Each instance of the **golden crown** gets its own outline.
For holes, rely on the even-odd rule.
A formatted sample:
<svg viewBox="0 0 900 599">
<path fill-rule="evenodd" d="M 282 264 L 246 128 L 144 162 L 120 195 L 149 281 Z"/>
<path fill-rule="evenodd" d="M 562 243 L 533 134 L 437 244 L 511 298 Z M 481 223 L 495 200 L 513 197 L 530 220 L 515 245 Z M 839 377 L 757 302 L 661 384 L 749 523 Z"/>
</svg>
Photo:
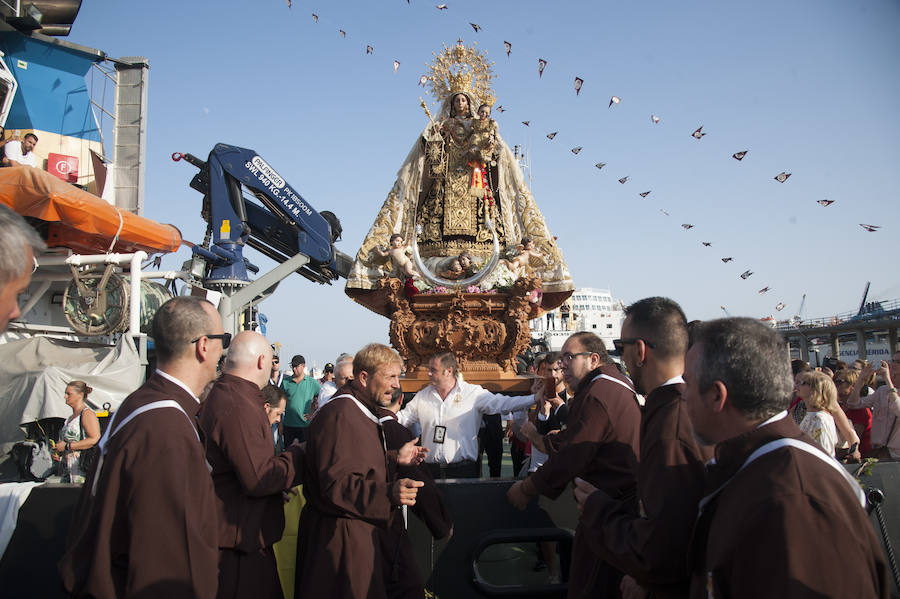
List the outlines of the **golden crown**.
<svg viewBox="0 0 900 599">
<path fill-rule="evenodd" d="M 468 48 L 460 38 L 452 48 L 445 45 L 442 53 L 434 54 L 435 60 L 429 65 L 428 83 L 430 92 L 440 103 L 456 93 L 463 92 L 469 93 L 478 103 L 493 105 L 496 99 L 489 86 L 493 78 L 492 67 L 493 63 L 487 60 L 486 53 L 478 50 L 476 42 Z"/>
</svg>

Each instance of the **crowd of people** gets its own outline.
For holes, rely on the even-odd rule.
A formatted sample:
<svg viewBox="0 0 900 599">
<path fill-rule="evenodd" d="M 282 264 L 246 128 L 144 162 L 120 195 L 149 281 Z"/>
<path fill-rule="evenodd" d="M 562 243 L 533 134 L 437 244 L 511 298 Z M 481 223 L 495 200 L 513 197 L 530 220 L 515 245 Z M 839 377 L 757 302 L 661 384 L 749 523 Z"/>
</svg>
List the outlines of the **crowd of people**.
<svg viewBox="0 0 900 599">
<path fill-rule="evenodd" d="M 894 384 L 900 359 L 825 372 L 789 362 L 779 334 L 753 319 L 729 318 L 689 324 L 677 302 L 659 296 L 641 300 L 626 308 L 621 338 L 613 342 L 625 371 L 613 361 L 600 337 L 586 331 L 572 334 L 557 355 L 545 356 L 530 396 L 501 396 L 464 380 L 453 353 L 436 354 L 429 363 L 429 384 L 401 408 L 403 360 L 393 348 L 375 343 L 338 359 L 320 381 L 307 375 L 303 355 L 291 359 L 291 376 L 281 376 L 271 344 L 257 331 L 228 335 L 211 302 L 183 295 L 163 304 L 151 323 L 157 362 L 152 376 L 120 405 L 97 445 L 96 460 L 86 472 L 59 569 L 66 589 L 74 597 L 283 597 L 273 546 L 283 536 L 285 496 L 300 483 L 306 503 L 300 517 L 295 570 L 295 597 L 365 598 L 424 597 L 424 586 L 405 527 L 406 510 L 417 512 L 436 539 L 452 536 L 453 520 L 433 479 L 477 476 L 478 433 L 485 415 L 504 414 L 539 457 L 507 491 L 509 504 L 523 510 L 538 496 L 555 498 L 573 487 L 580 514 L 568 571 L 554 573 L 568 582 L 568 597 L 889 597 L 886 561 L 865 509 L 865 493 L 834 456 L 897 458 L 896 425 L 900 404 Z M 7 248 L 9 227 L 29 227 L 0 209 L 0 317 L 15 318 L 18 307 L 5 293 L 30 279 L 31 256 L 42 244 L 21 232 L 13 255 Z M 65 395 L 73 414 L 60 441 L 62 454 L 89 448 L 98 431 L 83 405 L 90 388 L 72 381 Z M 549 560 L 555 550 L 551 543 L 540 548 Z"/>
</svg>

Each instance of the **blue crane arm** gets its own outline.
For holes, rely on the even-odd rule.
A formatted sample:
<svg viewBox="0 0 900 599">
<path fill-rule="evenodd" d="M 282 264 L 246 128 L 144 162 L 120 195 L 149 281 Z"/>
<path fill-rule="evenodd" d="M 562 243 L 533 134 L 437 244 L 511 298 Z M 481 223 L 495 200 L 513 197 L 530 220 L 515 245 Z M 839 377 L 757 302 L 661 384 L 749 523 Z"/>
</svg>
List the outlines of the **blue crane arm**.
<svg viewBox="0 0 900 599">
<path fill-rule="evenodd" d="M 309 205 L 286 181 L 278 172 L 253 150 L 219 143 L 212 149 L 206 163 L 187 153 L 184 158 L 201 169 L 190 186 L 204 194 L 204 216 L 211 226 L 212 236 L 210 248 L 195 248 L 211 265 L 210 281 L 246 281 L 248 264 L 242 255 L 243 245 L 249 245 L 281 263 L 300 252 L 311 260 L 301 274 L 319 282 L 328 282 L 348 273 L 347 257 L 333 248 L 333 241 L 339 234 L 333 232 L 331 223 Z M 242 192 L 245 187 L 263 206 L 247 201 Z"/>
</svg>

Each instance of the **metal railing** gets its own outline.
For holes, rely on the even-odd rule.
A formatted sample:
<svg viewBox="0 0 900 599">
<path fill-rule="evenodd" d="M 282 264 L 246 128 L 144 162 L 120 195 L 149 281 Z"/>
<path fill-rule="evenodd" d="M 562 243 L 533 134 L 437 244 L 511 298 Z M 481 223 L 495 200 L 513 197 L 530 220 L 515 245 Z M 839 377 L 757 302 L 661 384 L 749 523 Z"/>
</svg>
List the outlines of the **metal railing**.
<svg viewBox="0 0 900 599">
<path fill-rule="evenodd" d="M 900 299 L 894 299 L 871 303 L 879 305 L 879 309 L 866 311 L 862 315 L 855 312 L 844 312 L 832 316 L 801 320 L 790 319 L 777 322 L 776 327 L 779 331 L 815 328 L 824 328 L 850 324 L 889 319 L 900 320 Z"/>
</svg>

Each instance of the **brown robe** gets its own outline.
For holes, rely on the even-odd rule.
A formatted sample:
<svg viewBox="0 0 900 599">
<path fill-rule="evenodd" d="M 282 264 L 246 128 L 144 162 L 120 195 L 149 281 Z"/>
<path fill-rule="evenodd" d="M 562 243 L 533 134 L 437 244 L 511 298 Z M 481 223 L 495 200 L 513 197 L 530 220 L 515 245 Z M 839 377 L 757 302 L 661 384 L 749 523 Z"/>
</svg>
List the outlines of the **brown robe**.
<svg viewBox="0 0 900 599">
<path fill-rule="evenodd" d="M 332 399 L 318 411 L 310 424 L 304 463 L 306 475 L 303 490 L 307 502 L 300 517 L 297 550 L 295 598 L 322 597 L 328 599 L 384 599 L 386 595 L 383 575 L 381 546 L 376 529 L 385 529 L 394 511 L 399 510 L 391 501 L 392 482 L 389 478 L 383 434 L 374 412 L 376 408 L 354 381 L 336 392 Z M 356 399 L 340 397 L 350 392 Z"/>
<path fill-rule="evenodd" d="M 768 442 L 783 438 L 797 439 L 813 445 L 812 439 L 800 431 L 794 421 L 783 412 L 784 417 L 719 444 L 716 448 L 716 463 L 708 468 L 707 493 L 721 489 L 703 508 L 696 525 L 689 558 L 692 569 L 691 598 L 728 597 L 733 599 L 771 597 L 887 598 L 889 594 L 886 565 L 878 539 L 859 500 L 841 474 L 816 457 L 793 447 L 780 448 L 758 458 L 740 471 L 741 466 L 754 451 Z"/>
<path fill-rule="evenodd" d="M 639 452 L 640 408 L 630 384 L 614 365 L 604 365 L 586 375 L 569 404 L 567 428 L 559 433 L 545 436 L 544 440 L 550 452 L 548 460 L 525 481 L 526 488 L 551 498 L 557 498 L 576 477 L 584 479 L 619 501 L 633 513 L 637 513 L 636 476 Z M 597 560 L 586 541 L 584 527 L 581 521 L 576 529 L 570 575 L 568 597 L 618 597 L 621 573 L 602 561 Z M 627 386 L 602 378 L 593 379 L 603 373 L 622 382 Z"/>
<path fill-rule="evenodd" d="M 641 516 L 635 516 L 630 509 L 601 491 L 593 493 L 584 505 L 581 520 L 592 548 L 598 556 L 634 578 L 649 590 L 654 598 L 687 598 L 690 582 L 686 557 L 699 501 L 703 494 L 705 475 L 704 459 L 693 435 L 693 430 L 683 395 L 685 384 L 679 383 L 658 387 L 646 397 L 641 424 L 640 445 L 641 460 L 638 469 L 638 489 L 642 510 Z"/>
<path fill-rule="evenodd" d="M 186 413 L 172 407 L 154 409 L 138 415 L 109 440 L 97 482 L 96 495 L 90 496 L 96 471 L 89 473 L 73 515 L 66 552 L 59 565 L 65 588 L 75 597 L 118 598 L 212 598 L 216 595 L 218 547 L 213 485 L 195 424 L 199 403 L 183 388 L 156 373 L 123 402 L 109 426 L 114 427 L 139 407 L 159 400 L 175 400 Z"/>
<path fill-rule="evenodd" d="M 280 455 L 275 456 L 271 431 L 260 390 L 253 382 L 228 374 L 223 374 L 213 387 L 200 410 L 199 425 L 206 437 L 206 455 L 212 470 L 220 549 L 218 597 L 283 597 L 272 546 L 281 538 L 284 527 L 284 513 L 282 492 L 295 485 L 295 460 L 302 460 L 302 449 L 296 444 Z"/>
<path fill-rule="evenodd" d="M 421 599 L 424 595 L 424 582 L 417 564 L 413 547 L 408 535 L 402 511 L 394 510 L 388 528 L 379 531 L 384 559 L 384 577 L 388 599 Z M 428 472 L 423 467 L 399 466 L 393 461 L 388 461 L 389 472 L 395 472 L 397 478 L 408 478 L 426 483 L 418 491 L 415 505 L 410 508 L 426 525 L 434 537 L 440 539 L 448 535 L 452 527 L 452 518 L 443 501 L 441 493 Z M 378 415 L 383 429 L 388 450 L 398 450 L 405 444 L 414 439 L 412 433 L 398 421 L 395 412 L 379 407 Z"/>
</svg>

